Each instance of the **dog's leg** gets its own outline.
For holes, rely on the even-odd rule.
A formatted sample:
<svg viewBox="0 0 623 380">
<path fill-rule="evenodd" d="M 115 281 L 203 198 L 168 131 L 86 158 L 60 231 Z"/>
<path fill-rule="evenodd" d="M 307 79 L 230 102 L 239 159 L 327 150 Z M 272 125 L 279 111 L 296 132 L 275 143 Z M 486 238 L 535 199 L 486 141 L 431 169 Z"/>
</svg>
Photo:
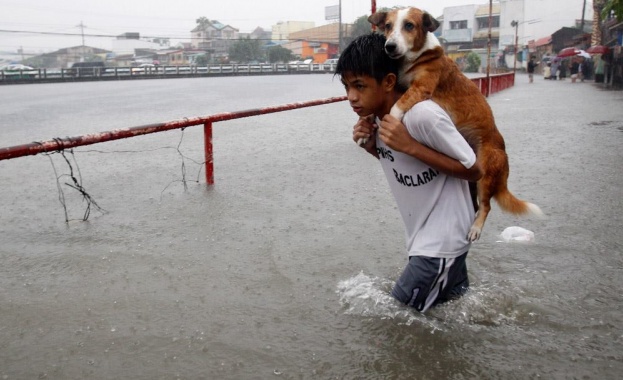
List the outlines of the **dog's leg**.
<svg viewBox="0 0 623 380">
<path fill-rule="evenodd" d="M 392 107 L 389 114 L 399 120 L 402 120 L 404 114 L 416 104 L 422 101 L 432 99 L 433 93 L 439 82 L 440 74 L 440 69 L 435 67 L 434 69 L 422 69 L 418 68 L 414 74 L 410 85 L 405 92 Z"/>
<path fill-rule="evenodd" d="M 487 216 L 491 209 L 491 199 L 493 195 L 491 191 L 493 185 L 494 187 L 493 179 L 485 173 L 478 183 L 478 196 L 479 202 L 476 217 L 471 227 L 468 235 L 468 239 L 473 242 L 480 238 Z"/>
<path fill-rule="evenodd" d="M 398 106 L 398 101 L 397 103 L 393 105 L 390 111 L 390 115 L 394 117 L 399 120 L 402 120 L 403 116 L 404 118 L 405 111 Z"/>
<path fill-rule="evenodd" d="M 508 175 L 508 163 L 506 155 L 503 150 L 493 148 L 488 144 L 481 144 L 477 149 L 476 155 L 483 171 L 482 178 L 477 182 L 478 202 L 478 211 L 468 234 L 468 239 L 473 242 L 480 238 L 486 220 L 491 209 L 491 199 L 500 191 L 499 186 L 504 183 Z"/>
</svg>

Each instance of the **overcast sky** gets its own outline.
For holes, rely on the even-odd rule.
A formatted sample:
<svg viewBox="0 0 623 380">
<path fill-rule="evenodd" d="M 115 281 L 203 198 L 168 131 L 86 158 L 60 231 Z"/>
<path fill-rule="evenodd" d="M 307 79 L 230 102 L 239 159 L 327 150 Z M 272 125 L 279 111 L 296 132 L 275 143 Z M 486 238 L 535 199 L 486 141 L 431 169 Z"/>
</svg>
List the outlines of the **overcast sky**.
<svg viewBox="0 0 623 380">
<path fill-rule="evenodd" d="M 182 0 L 176 1 L 141 0 L 0 0 L 0 52 L 16 52 L 21 46 L 28 54 L 53 51 L 61 48 L 82 45 L 80 24 L 84 25 L 85 45 L 111 49 L 111 37 L 95 37 L 94 35 L 115 36 L 125 32 L 138 32 L 143 36 L 158 36 L 171 38 L 173 43 L 189 40 L 190 30 L 196 26 L 195 20 L 202 16 L 228 24 L 244 32 L 249 32 L 259 26 L 268 30 L 279 21 L 313 21 L 318 26 L 330 23 L 325 18 L 325 7 L 339 4 L 339 0 Z M 411 5 L 426 10 L 435 16 L 441 15 L 444 7 L 471 4 L 488 4 L 489 0 L 410 0 L 401 2 L 377 0 L 377 8 L 401 5 Z M 370 14 L 371 0 L 342 0 L 342 21 L 348 24 L 361 16 Z"/>
</svg>

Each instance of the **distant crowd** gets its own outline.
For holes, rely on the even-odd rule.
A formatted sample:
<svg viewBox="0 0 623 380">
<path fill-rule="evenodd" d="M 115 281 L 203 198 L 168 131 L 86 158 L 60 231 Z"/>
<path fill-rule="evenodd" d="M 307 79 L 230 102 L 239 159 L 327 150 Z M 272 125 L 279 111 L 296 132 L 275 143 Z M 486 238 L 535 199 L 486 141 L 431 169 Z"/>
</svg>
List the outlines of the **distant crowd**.
<svg viewBox="0 0 623 380">
<path fill-rule="evenodd" d="M 543 67 L 543 73 L 544 79 L 557 80 L 564 80 L 569 77 L 572 83 L 579 81 L 582 82 L 585 80 L 595 80 L 596 83 L 603 83 L 604 79 L 605 65 L 601 55 L 595 55 L 591 57 L 577 56 L 566 58 L 555 57 L 550 59 L 544 58 L 542 63 Z"/>
</svg>

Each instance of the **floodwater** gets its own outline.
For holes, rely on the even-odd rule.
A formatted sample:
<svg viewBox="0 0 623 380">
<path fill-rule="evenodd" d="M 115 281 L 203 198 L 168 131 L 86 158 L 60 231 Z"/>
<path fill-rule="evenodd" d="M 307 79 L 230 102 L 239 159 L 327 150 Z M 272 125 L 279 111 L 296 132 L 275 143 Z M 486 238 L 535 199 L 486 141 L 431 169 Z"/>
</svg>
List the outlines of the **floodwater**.
<svg viewBox="0 0 623 380">
<path fill-rule="evenodd" d="M 515 87 L 489 97 L 499 128 L 505 137 L 511 165 L 510 188 L 517 195 L 538 204 L 549 217 L 543 220 L 522 219 L 503 214 L 495 205 L 482 236 L 469 252 L 468 265 L 473 288 L 465 297 L 421 315 L 397 304 L 387 295 L 406 262 L 401 221 L 378 164 L 353 144 L 349 134 L 356 118 L 345 102 L 214 124 L 215 187 L 204 184 L 202 127 L 197 127 L 78 148 L 73 153 L 44 155 L 0 161 L 0 379 L 465 379 L 617 379 L 623 370 L 623 307 L 620 290 L 623 266 L 621 237 L 623 137 L 623 93 L 603 90 L 591 83 L 549 82 L 538 79 L 530 86 L 521 74 Z M 341 84 L 330 75 L 301 75 L 0 86 L 0 147 L 184 118 L 343 95 Z M 521 226 L 536 233 L 533 244 L 503 243 L 498 235 L 508 226 Z M 103 211 L 91 205 L 88 221 L 81 221 L 89 204 L 72 187 L 71 173 Z"/>
</svg>

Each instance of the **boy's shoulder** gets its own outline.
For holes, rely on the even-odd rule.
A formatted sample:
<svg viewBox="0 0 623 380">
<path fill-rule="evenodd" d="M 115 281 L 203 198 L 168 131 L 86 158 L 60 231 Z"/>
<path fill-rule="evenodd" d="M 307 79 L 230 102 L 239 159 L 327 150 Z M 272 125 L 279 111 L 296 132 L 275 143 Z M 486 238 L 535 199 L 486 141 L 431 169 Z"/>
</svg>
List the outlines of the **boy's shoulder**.
<svg viewBox="0 0 623 380">
<path fill-rule="evenodd" d="M 449 117 L 445 111 L 435 102 L 432 100 L 425 100 L 415 104 L 411 109 L 406 112 L 405 117 L 411 120 L 415 121 L 419 121 L 431 118 Z"/>
</svg>

